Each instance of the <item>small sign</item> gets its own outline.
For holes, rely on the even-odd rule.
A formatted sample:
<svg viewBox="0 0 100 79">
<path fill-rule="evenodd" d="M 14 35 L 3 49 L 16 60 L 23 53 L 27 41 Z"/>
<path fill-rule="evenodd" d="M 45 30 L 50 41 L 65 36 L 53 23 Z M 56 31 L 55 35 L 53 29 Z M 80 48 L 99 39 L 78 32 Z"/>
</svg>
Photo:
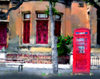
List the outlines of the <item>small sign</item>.
<svg viewBox="0 0 100 79">
<path fill-rule="evenodd" d="M 76 34 L 88 34 L 88 32 L 76 32 Z"/>
</svg>

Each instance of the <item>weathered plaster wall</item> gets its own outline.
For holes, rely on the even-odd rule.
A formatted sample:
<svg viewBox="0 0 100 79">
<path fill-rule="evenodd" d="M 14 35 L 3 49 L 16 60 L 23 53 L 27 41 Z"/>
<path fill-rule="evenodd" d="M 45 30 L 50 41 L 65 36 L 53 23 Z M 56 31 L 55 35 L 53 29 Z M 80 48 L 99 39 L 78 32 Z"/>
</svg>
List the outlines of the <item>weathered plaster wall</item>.
<svg viewBox="0 0 100 79">
<path fill-rule="evenodd" d="M 79 7 L 79 4 L 77 2 L 73 2 L 72 4 L 71 11 L 71 21 L 72 27 L 72 31 L 77 28 L 82 27 L 90 28 L 89 19 L 87 12 L 87 6 L 88 5 L 84 4 L 84 7 Z"/>
<path fill-rule="evenodd" d="M 65 11 L 65 15 L 66 15 L 65 19 L 66 23 L 65 21 L 66 25 L 65 26 L 66 28 L 65 29 L 66 37 L 68 35 L 72 36 L 72 32 L 71 21 L 71 8 L 66 8 Z"/>
<path fill-rule="evenodd" d="M 48 2 L 44 1 L 44 2 L 31 1 L 29 2 L 24 2 L 20 7 L 20 8 L 11 12 L 10 13 L 10 21 L 9 26 L 10 32 L 9 36 L 10 34 L 9 38 L 13 40 L 15 40 L 15 38 L 20 40 L 17 40 L 16 44 L 23 45 L 22 41 L 23 37 L 23 13 L 26 12 L 30 12 L 31 16 L 30 21 L 30 45 L 33 45 L 34 48 L 29 49 L 31 50 L 35 49 L 35 47 L 38 48 L 35 46 L 36 42 L 36 19 L 37 21 L 36 15 L 36 11 L 44 11 L 48 8 L 45 7 L 49 5 Z M 60 3 L 57 3 L 56 5 L 56 9 L 61 13 L 63 14 L 61 20 L 61 34 L 65 35 L 65 36 L 69 35 L 73 35 L 74 28 L 75 29 L 81 27 L 91 28 L 90 27 L 90 22 L 89 18 L 90 18 L 87 12 L 87 6 L 88 5 L 84 4 L 84 7 L 79 7 L 79 4 L 75 2 L 73 2 L 71 8 L 64 7 L 66 6 Z M 92 29 L 95 29 L 91 31 L 94 35 L 95 36 L 96 36 L 96 32 L 97 32 L 95 27 L 97 26 L 96 23 L 96 10 L 94 9 L 90 9 L 93 10 L 92 13 Z M 48 20 L 49 20 L 48 29 L 49 43 L 47 47 L 46 45 L 47 49 L 50 47 L 51 43 L 51 38 L 50 33 L 51 35 L 50 30 L 51 30 L 50 27 L 50 19 L 49 21 L 50 17 Z M 41 45 L 37 47 L 39 48 L 37 49 L 41 49 Z M 30 50 L 28 49 L 27 49 L 28 52 Z M 46 52 L 45 50 L 44 52 Z"/>
<path fill-rule="evenodd" d="M 42 2 L 36 1 L 31 1 L 29 2 L 25 2 L 21 5 L 19 9 L 15 10 L 10 13 L 10 22 L 9 26 L 11 27 L 10 29 L 11 33 L 10 37 L 12 40 L 16 37 L 18 37 L 19 41 L 19 45 L 20 45 L 24 44 L 22 43 L 23 35 L 23 13 L 26 12 L 30 12 L 31 16 L 30 21 L 30 45 L 35 45 L 36 43 L 36 19 L 37 21 L 36 15 L 36 11 L 44 11 L 48 8 L 47 7 L 45 7 L 49 5 L 47 1 Z M 63 14 L 61 21 L 61 33 L 64 35 L 66 35 L 66 24 L 65 15 L 66 17 L 65 13 L 67 13 L 66 8 L 65 10 L 65 5 L 61 4 L 62 3 L 57 3 L 56 5 L 56 9 L 61 13 Z M 50 21 L 49 21 L 48 28 L 49 32 L 48 30 L 49 41 L 48 39 L 49 45 L 50 46 L 51 44 L 51 38 L 50 33 L 51 35 L 50 30 L 51 30 L 50 25 Z M 27 50 L 29 51 L 28 48 Z M 46 52 L 48 51 L 43 51 Z M 49 17 L 48 21 L 49 19 L 50 19 Z M 50 50 L 49 52 L 51 52 Z"/>
</svg>

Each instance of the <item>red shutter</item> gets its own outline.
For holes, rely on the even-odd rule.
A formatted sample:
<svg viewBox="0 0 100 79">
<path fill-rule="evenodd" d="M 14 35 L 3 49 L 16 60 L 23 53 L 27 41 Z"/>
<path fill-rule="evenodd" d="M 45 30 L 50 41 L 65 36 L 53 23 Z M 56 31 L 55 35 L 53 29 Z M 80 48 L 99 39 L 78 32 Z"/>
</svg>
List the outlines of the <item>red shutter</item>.
<svg viewBox="0 0 100 79">
<path fill-rule="evenodd" d="M 7 24 L 3 23 L 0 23 L 0 49 L 2 49 L 2 47 L 6 47 L 7 41 Z"/>
<path fill-rule="evenodd" d="M 28 20 L 29 21 L 24 21 L 24 25 L 23 34 L 23 43 L 29 43 L 30 41 L 29 42 L 30 38 L 30 21 Z"/>
<path fill-rule="evenodd" d="M 36 43 L 39 44 L 47 44 L 48 42 L 48 21 L 46 20 L 37 20 L 36 33 Z"/>
<path fill-rule="evenodd" d="M 55 36 L 60 36 L 61 25 L 61 21 L 55 21 Z"/>
</svg>

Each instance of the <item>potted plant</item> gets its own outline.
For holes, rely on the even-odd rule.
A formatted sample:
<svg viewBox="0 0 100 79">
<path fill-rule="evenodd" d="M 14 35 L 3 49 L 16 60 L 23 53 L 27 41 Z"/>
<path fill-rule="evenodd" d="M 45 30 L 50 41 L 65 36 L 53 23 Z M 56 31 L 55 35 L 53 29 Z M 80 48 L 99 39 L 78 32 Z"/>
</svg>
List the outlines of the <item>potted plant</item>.
<svg viewBox="0 0 100 79">
<path fill-rule="evenodd" d="M 72 39 L 73 37 L 68 35 L 66 38 L 64 35 L 62 35 L 58 37 L 57 47 L 58 55 L 58 63 L 63 64 L 69 63 L 69 55 L 71 51 L 72 43 Z"/>
</svg>

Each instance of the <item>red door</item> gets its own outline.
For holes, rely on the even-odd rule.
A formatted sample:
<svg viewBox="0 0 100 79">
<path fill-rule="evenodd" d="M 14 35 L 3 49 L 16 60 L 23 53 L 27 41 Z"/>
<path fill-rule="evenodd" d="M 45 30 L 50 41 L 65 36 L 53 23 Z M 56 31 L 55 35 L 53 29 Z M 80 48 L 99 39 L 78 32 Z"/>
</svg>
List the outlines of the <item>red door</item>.
<svg viewBox="0 0 100 79">
<path fill-rule="evenodd" d="M 3 49 L 1 48 L 6 47 L 7 41 L 7 24 L 5 23 L 0 23 L 0 49 Z"/>
<path fill-rule="evenodd" d="M 47 44 L 48 42 L 48 21 L 46 20 L 37 20 L 36 33 L 36 43 L 39 44 Z"/>
<path fill-rule="evenodd" d="M 30 38 L 30 21 L 28 20 L 29 21 L 24 21 L 24 25 L 23 34 L 23 43 L 29 43 L 30 41 L 29 42 Z"/>
</svg>

